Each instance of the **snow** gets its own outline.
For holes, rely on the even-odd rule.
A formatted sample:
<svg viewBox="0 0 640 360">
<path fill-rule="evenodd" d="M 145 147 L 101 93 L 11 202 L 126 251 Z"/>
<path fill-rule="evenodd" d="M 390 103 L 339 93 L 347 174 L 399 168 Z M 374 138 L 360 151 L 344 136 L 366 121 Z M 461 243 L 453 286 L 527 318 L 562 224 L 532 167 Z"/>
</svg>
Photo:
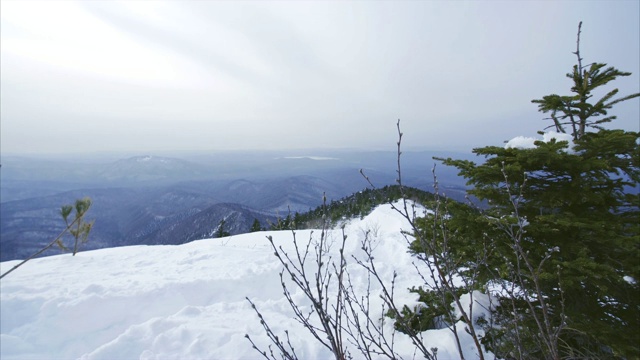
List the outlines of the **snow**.
<svg viewBox="0 0 640 360">
<path fill-rule="evenodd" d="M 544 132 L 541 139 L 537 139 L 532 137 L 518 136 L 512 139 L 505 144 L 505 148 L 531 149 L 536 147 L 535 141 L 539 141 L 548 142 L 555 138 L 557 142 L 558 141 L 568 141 L 571 148 L 573 145 L 573 137 L 569 134 L 556 132 L 554 131 Z"/>
<path fill-rule="evenodd" d="M 302 359 L 328 359 L 332 357 L 295 319 L 282 291 L 279 275 L 283 268 L 274 255 L 266 236 L 289 252 L 293 252 L 292 231 L 271 231 L 237 235 L 229 238 L 201 240 L 177 246 L 133 246 L 82 252 L 73 258 L 70 254 L 33 259 L 0 281 L 0 358 L 5 359 L 246 359 L 260 357 L 245 337 L 246 333 L 264 350 L 270 342 L 245 296 L 254 302 L 276 334 L 283 336 L 288 329 L 297 354 Z M 421 284 L 401 231 L 410 227 L 389 205 L 382 205 L 365 218 L 348 221 L 345 226 L 347 256 L 363 257 L 360 242 L 368 231 L 373 236 L 375 261 L 383 279 L 391 279 L 394 270 L 398 273 L 395 290 L 397 303 L 418 306 L 417 296 L 406 291 L 409 287 Z M 447 328 L 423 332 L 427 348 L 437 347 L 439 359 L 459 358 L 453 334 Z M 351 260 L 348 266 L 355 288 L 364 295 L 366 284 L 366 272 Z M 460 322 L 457 330 L 467 359 L 477 358 L 476 348 Z M 414 358 L 414 348 L 404 335 L 397 334 L 396 349 L 403 358 Z M 481 316 L 489 300 L 482 294 L 475 292 L 471 295 L 484 306 L 474 305 L 474 317 Z M 296 231 L 296 238 L 300 243 L 319 236 L 320 231 Z M 381 309 L 380 288 L 374 286 L 370 297 L 373 309 Z M 293 297 L 305 307 L 304 294 L 291 286 Z M 0 262 L 0 269 L 3 273 L 15 265 L 18 261 Z M 336 242 L 342 235 L 339 229 L 329 232 L 329 239 Z M 463 300 L 468 307 L 471 297 L 467 295 Z M 387 332 L 391 330 L 391 321 L 386 321 Z M 337 254 L 337 245 L 331 250 Z"/>
<path fill-rule="evenodd" d="M 284 159 L 303 159 L 319 161 L 338 160 L 340 159 L 331 157 L 314 156 L 287 156 L 289 157 L 284 157 Z"/>
</svg>

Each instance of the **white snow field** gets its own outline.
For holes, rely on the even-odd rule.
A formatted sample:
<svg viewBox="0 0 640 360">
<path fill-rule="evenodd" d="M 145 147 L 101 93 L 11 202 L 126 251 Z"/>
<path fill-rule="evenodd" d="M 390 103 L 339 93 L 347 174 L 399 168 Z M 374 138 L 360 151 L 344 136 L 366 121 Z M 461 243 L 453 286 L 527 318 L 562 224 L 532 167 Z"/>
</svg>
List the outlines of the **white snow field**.
<svg viewBox="0 0 640 360">
<path fill-rule="evenodd" d="M 255 313 L 245 298 L 250 297 L 277 335 L 284 336 L 284 330 L 288 330 L 299 359 L 330 359 L 333 355 L 315 340 L 295 319 L 281 288 L 279 274 L 282 268 L 265 236 L 272 235 L 276 243 L 293 253 L 292 232 L 274 231 L 239 235 L 227 238 L 201 240 L 177 246 L 133 246 L 81 252 L 74 257 L 68 254 L 31 260 L 0 281 L 1 327 L 0 356 L 3 360 L 23 359 L 258 359 L 262 356 L 253 349 L 244 334 L 249 335 L 261 348 L 266 349 L 269 341 Z M 347 256 L 363 256 L 360 243 L 367 228 L 374 234 L 376 266 L 384 279 L 390 279 L 397 270 L 396 297 L 399 303 L 414 306 L 418 296 L 408 293 L 407 288 L 421 283 L 407 251 L 407 243 L 400 231 L 410 227 L 389 205 L 382 205 L 365 218 L 348 221 L 345 228 Z M 424 341 L 428 348 L 438 347 L 438 359 L 459 358 L 451 331 L 446 329 L 424 331 Z M 356 288 L 365 295 L 366 272 L 351 259 L 348 268 Z M 414 348 L 404 334 L 396 334 L 396 353 L 405 358 L 414 358 Z M 467 360 L 479 357 L 473 344 L 460 323 L 458 330 Z M 380 288 L 374 284 L 371 299 L 374 309 L 381 309 Z M 328 236 L 337 242 L 331 251 L 337 252 L 341 230 L 333 230 Z M 294 299 L 306 305 L 302 292 L 290 285 Z M 307 242 L 311 231 L 296 231 L 298 241 Z M 17 260 L 0 263 L 2 273 L 16 265 Z M 481 314 L 480 306 L 474 306 L 474 317 Z M 355 359 L 359 358 L 357 350 L 351 349 Z M 387 332 L 392 329 L 391 321 L 387 321 Z M 314 231 L 314 237 L 319 237 L 320 231 Z"/>
</svg>

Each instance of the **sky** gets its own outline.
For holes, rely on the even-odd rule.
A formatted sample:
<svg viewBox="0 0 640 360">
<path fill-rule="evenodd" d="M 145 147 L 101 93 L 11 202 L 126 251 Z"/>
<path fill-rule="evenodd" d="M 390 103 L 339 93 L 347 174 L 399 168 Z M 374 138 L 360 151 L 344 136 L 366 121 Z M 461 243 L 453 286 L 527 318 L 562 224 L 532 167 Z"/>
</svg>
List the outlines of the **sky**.
<svg viewBox="0 0 640 360">
<path fill-rule="evenodd" d="M 396 123 L 400 118 L 405 149 L 467 150 L 485 145 L 500 145 L 517 135 L 532 136 L 550 124 L 530 101 L 554 93 L 568 95 L 571 83 L 565 76 L 576 62 L 576 35 L 579 21 L 583 21 L 580 49 L 585 63 L 603 62 L 634 74 L 611 84 L 626 94 L 640 91 L 640 2 L 634 1 L 288 1 L 4 1 L 0 2 L 0 149 L 3 154 L 45 154 L 60 153 L 253 150 L 344 148 L 395 150 L 397 138 Z M 639 131 L 640 99 L 621 104 L 614 112 L 619 118 L 613 127 Z"/>
</svg>

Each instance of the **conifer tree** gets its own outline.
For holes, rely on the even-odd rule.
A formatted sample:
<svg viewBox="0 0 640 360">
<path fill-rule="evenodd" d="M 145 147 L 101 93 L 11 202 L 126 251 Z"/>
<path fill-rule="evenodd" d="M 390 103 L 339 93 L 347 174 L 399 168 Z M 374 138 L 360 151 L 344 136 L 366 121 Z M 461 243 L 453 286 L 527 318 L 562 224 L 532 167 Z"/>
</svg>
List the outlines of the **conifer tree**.
<svg viewBox="0 0 640 360">
<path fill-rule="evenodd" d="M 227 237 L 231 235 L 227 230 L 226 232 L 225 226 L 226 222 L 225 219 L 222 219 L 219 224 L 216 233 L 216 237 L 218 238 Z"/>
<path fill-rule="evenodd" d="M 613 100 L 619 89 L 609 90 L 598 102 L 591 101 L 592 93 L 619 77 L 631 75 L 600 63 L 583 66 L 579 50 L 579 26 L 577 55 L 578 63 L 568 75 L 573 81 L 572 96 L 549 95 L 534 101 L 542 112 L 550 112 L 556 131 L 566 132 L 569 127 L 573 141 L 537 141 L 534 148 L 509 148 L 492 146 L 474 149 L 474 153 L 487 159 L 481 164 L 463 160 L 441 159 L 445 164 L 457 167 L 473 188 L 468 193 L 491 205 L 484 212 L 466 212 L 466 223 L 450 224 L 458 237 L 465 240 L 453 250 L 460 259 L 489 238 L 491 253 L 483 265 L 483 281 L 490 286 L 501 284 L 503 290 L 518 289 L 501 298 L 501 309 L 495 316 L 499 325 L 490 330 L 484 340 L 498 356 L 514 356 L 518 358 L 602 357 L 637 358 L 640 354 L 640 216 L 638 190 L 640 179 L 640 149 L 638 132 L 605 129 L 602 125 L 616 119 L 607 112 L 617 103 L 640 96 L 633 94 Z M 474 266 L 471 259 L 467 257 L 467 265 Z"/>
<path fill-rule="evenodd" d="M 250 232 L 257 232 L 262 230 L 262 228 L 258 219 L 254 219 L 254 221 L 252 224 L 251 229 L 250 227 Z"/>
<path fill-rule="evenodd" d="M 616 119 L 616 116 L 608 115 L 608 111 L 617 103 L 640 96 L 640 92 L 615 99 L 611 99 L 620 92 L 617 88 L 610 90 L 601 99 L 594 103 L 590 100 L 593 96 L 592 92 L 621 76 L 628 76 L 632 73 L 620 71 L 603 63 L 593 63 L 583 67 L 579 46 L 582 22 L 580 22 L 578 27 L 577 44 L 575 54 L 577 58 L 577 64 L 573 66 L 573 71 L 565 75 L 573 81 L 572 95 L 562 96 L 555 94 L 544 96 L 543 99 L 531 100 L 539 105 L 539 110 L 544 113 L 550 112 L 553 123 L 550 127 L 554 127 L 559 132 L 566 133 L 566 126 L 570 125 L 572 138 L 576 140 L 585 135 L 588 127 L 603 129 L 602 125 Z"/>
</svg>

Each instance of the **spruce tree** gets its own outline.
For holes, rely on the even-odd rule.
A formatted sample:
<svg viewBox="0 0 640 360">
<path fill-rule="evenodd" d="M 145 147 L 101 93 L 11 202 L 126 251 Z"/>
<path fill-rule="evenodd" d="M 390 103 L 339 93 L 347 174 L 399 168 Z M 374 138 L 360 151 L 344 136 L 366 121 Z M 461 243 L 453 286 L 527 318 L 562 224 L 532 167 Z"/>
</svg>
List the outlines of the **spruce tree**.
<svg viewBox="0 0 640 360">
<path fill-rule="evenodd" d="M 532 100 L 533 103 L 537 103 L 541 112 L 545 113 L 549 112 L 553 121 L 553 126 L 559 132 L 566 133 L 566 126 L 570 126 L 572 138 L 576 140 L 585 135 L 588 128 L 603 129 L 602 124 L 609 123 L 617 118 L 607 112 L 616 104 L 640 96 L 640 92 L 615 99 L 612 98 L 620 92 L 617 88 L 607 91 L 605 95 L 596 102 L 591 101 L 593 91 L 605 85 L 621 76 L 630 76 L 630 72 L 623 72 L 613 67 L 609 67 L 604 63 L 593 63 L 587 66 L 583 66 L 579 47 L 582 22 L 579 22 L 576 51 L 574 53 L 577 57 L 577 64 L 573 66 L 573 71 L 565 75 L 574 82 L 571 89 L 572 95 L 562 96 L 555 94 L 545 96 L 541 99 Z"/>
<path fill-rule="evenodd" d="M 257 232 L 262 230 L 261 224 L 260 223 L 258 219 L 254 219 L 254 221 L 251 226 L 250 228 L 250 232 Z"/>
<path fill-rule="evenodd" d="M 216 231 L 216 237 L 218 238 L 227 237 L 231 235 L 227 230 L 226 232 L 225 226 L 226 222 L 223 218 L 220 222 Z"/>
<path fill-rule="evenodd" d="M 474 149 L 474 153 L 487 159 L 481 165 L 470 161 L 443 159 L 444 164 L 455 166 L 473 188 L 468 193 L 490 205 L 488 209 L 478 212 L 464 210 L 465 221 L 449 224 L 457 239 L 463 239 L 451 256 L 466 260 L 466 265 L 473 267 L 482 266 L 482 281 L 490 287 L 515 285 L 517 290 L 500 298 L 501 309 L 495 314 L 498 325 L 488 332 L 485 341 L 498 356 L 525 358 L 596 357 L 636 358 L 640 356 L 640 216 L 638 190 L 640 179 L 640 149 L 638 132 L 606 129 L 602 125 L 616 119 L 607 112 L 617 103 L 640 96 L 633 94 L 615 99 L 619 89 L 610 90 L 596 102 L 591 101 L 593 90 L 602 91 L 604 86 L 619 77 L 631 75 L 599 62 L 583 67 L 579 50 L 579 30 L 577 51 L 578 63 L 567 76 L 573 80 L 572 96 L 549 95 L 534 101 L 542 112 L 550 112 L 554 128 L 561 133 L 570 129 L 573 141 L 537 141 L 534 148 L 510 148 L 492 146 Z M 480 245 L 490 250 L 483 264 L 474 263 L 467 253 Z M 490 237 L 489 247 L 485 242 Z"/>
</svg>

